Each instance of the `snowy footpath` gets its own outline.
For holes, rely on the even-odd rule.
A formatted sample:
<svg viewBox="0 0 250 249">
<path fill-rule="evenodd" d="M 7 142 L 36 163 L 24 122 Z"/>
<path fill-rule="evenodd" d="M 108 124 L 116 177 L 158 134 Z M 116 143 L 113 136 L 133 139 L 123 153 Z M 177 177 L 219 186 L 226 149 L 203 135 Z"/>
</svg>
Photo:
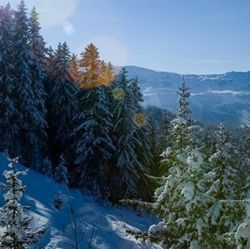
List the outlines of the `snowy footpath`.
<svg viewBox="0 0 250 249">
<path fill-rule="evenodd" d="M 30 208 L 29 212 L 34 216 L 33 222 L 35 226 L 45 226 L 47 230 L 40 240 L 32 249 L 71 249 L 75 248 L 76 240 L 78 244 L 78 248 L 85 249 L 152 249 L 160 249 L 161 247 L 152 244 L 148 244 L 135 240 L 131 235 L 126 232 L 128 229 L 146 231 L 151 224 L 156 223 L 154 218 L 148 215 L 142 216 L 138 216 L 134 211 L 127 208 L 115 207 L 109 203 L 96 201 L 91 195 L 82 195 L 78 190 L 71 190 L 64 185 L 55 183 L 52 179 L 38 174 L 31 170 L 29 170 L 26 176 L 21 177 L 27 188 L 25 195 L 22 200 L 23 205 L 27 204 Z M 7 167 L 8 161 L 3 155 L 0 155 L 0 181 L 5 182 L 2 174 Z M 2 193 L 1 192 L 0 200 L 3 201 Z M 21 165 L 20 169 L 24 169 Z"/>
</svg>

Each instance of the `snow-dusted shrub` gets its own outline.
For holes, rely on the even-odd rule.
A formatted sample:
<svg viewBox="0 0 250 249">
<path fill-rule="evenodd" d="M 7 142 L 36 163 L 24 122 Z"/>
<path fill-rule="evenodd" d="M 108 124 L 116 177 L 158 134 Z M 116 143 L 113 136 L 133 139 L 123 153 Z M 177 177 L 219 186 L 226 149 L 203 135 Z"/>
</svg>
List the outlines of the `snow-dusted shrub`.
<svg viewBox="0 0 250 249">
<path fill-rule="evenodd" d="M 36 242 L 44 231 L 44 228 L 35 228 L 31 226 L 32 217 L 27 216 L 24 212 L 25 207 L 20 202 L 24 192 L 25 192 L 25 186 L 23 186 L 22 182 L 19 177 L 26 174 L 23 170 L 23 172 L 16 170 L 17 159 L 11 159 L 8 166 L 8 170 L 4 171 L 4 176 L 7 182 L 0 187 L 5 191 L 4 198 L 4 204 L 0 211 L 0 226 L 3 231 L 0 235 L 0 248 L 7 249 L 23 249 Z"/>
</svg>

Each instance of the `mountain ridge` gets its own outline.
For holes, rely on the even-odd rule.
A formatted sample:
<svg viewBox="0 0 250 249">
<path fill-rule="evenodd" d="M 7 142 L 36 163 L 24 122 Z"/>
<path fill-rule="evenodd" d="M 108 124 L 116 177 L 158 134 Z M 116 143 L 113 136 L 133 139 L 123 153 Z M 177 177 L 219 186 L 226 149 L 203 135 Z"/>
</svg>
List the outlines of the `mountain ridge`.
<svg viewBox="0 0 250 249">
<path fill-rule="evenodd" d="M 193 114 L 193 117 L 199 121 L 209 124 L 216 124 L 220 122 L 224 122 L 230 125 L 240 125 L 245 123 L 250 110 L 250 71 L 244 72 L 238 72 L 234 71 L 221 74 L 204 74 L 200 75 L 196 74 L 187 74 L 181 75 L 177 73 L 157 71 L 145 68 L 134 66 L 125 66 L 128 73 L 128 78 L 132 78 L 137 77 L 144 96 L 145 105 L 154 105 L 163 108 L 165 108 L 172 112 L 176 111 L 178 104 L 177 90 L 184 77 L 191 92 L 191 96 L 190 100 Z"/>
<path fill-rule="evenodd" d="M 171 71 L 167 71 L 161 70 L 152 69 L 145 67 L 134 65 L 126 65 L 125 68 L 136 68 L 149 71 L 156 73 L 164 73 L 175 74 L 185 76 L 209 76 L 224 75 L 234 73 L 250 73 L 250 69 L 246 71 L 227 71 L 223 73 L 191 73 L 179 73 Z M 118 67 L 116 68 L 120 68 L 122 67 Z"/>
</svg>

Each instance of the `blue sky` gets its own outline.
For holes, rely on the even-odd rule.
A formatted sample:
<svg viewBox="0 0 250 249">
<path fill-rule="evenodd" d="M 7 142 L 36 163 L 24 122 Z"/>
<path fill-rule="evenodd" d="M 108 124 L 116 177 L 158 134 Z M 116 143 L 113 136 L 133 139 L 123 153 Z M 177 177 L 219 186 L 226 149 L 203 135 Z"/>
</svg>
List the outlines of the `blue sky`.
<svg viewBox="0 0 250 249">
<path fill-rule="evenodd" d="M 109 60 L 116 65 L 135 65 L 161 71 L 168 71 L 180 73 L 221 73 L 229 71 L 250 71 L 250 33 L 248 28 L 250 21 L 250 0 L 244 0 L 26 0 L 28 7 L 36 5 L 41 16 L 42 32 L 47 42 L 54 47 L 60 41 L 67 41 L 72 51 L 79 54 L 89 42 L 93 42 L 98 46 L 101 55 L 105 60 Z M 15 6 L 18 1 L 10 0 L 11 4 Z M 8 0 L 1 0 L 2 3 Z"/>
</svg>

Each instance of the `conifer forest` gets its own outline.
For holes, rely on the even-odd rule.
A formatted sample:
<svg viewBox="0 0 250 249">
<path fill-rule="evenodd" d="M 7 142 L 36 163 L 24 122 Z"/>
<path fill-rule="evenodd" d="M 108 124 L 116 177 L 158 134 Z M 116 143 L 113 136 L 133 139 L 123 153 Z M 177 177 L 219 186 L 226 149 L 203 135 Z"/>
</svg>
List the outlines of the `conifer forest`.
<svg viewBox="0 0 250 249">
<path fill-rule="evenodd" d="M 223 92 L 227 95 L 242 96 L 246 104 L 243 121 L 239 124 L 228 123 L 222 118 L 217 122 L 208 123 L 196 117 L 197 110 L 194 101 L 197 96 L 206 98 L 201 91 L 194 94 L 192 87 L 206 82 L 190 83 L 192 75 L 178 76 L 174 106 L 175 112 L 164 106 L 146 102 L 148 97 L 157 84 L 157 77 L 151 77 L 152 85 L 144 87 L 143 79 L 150 76 L 150 72 L 132 74 L 129 67 L 114 64 L 102 58 L 102 50 L 93 42 L 82 41 L 87 46 L 79 53 L 74 53 L 69 45 L 63 41 L 52 47 L 45 39 L 39 11 L 22 0 L 15 5 L 0 2 L 0 176 L 0 249 L 7 249 L 152 249 L 250 249 L 250 76 L 245 76 L 244 94 L 227 90 L 227 82 L 222 80 L 218 91 L 210 90 L 209 96 Z M 171 101 L 164 93 L 164 85 L 161 95 L 167 103 Z M 208 110 L 217 100 L 208 100 Z M 175 83 L 175 76 L 169 76 L 167 81 Z M 85 37 L 77 32 L 74 36 Z M 243 102 L 236 108 L 243 108 Z M 233 78 L 228 84 L 233 84 Z"/>
</svg>

